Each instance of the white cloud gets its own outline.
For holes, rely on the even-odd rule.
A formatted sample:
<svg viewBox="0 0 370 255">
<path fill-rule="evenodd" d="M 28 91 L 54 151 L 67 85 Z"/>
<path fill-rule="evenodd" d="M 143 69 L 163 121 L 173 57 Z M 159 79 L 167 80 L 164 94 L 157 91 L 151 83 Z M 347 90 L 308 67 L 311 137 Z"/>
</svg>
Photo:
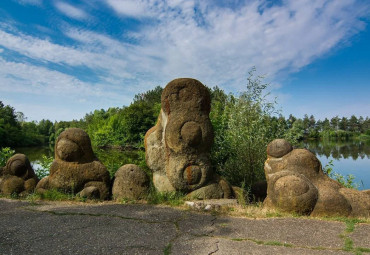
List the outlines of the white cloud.
<svg viewBox="0 0 370 255">
<path fill-rule="evenodd" d="M 101 71 L 118 78 L 118 79 L 131 77 L 132 76 L 123 69 L 128 63 L 124 60 L 113 55 L 111 56 L 102 52 L 97 53 L 97 52 L 85 50 L 85 46 L 81 48 L 64 46 L 50 42 L 50 41 L 29 36 L 19 33 L 15 34 L 4 31 L 0 29 L 0 45 L 4 47 L 17 52 L 30 58 L 44 62 L 48 62 L 73 66 L 84 66 L 92 69 Z"/>
<path fill-rule="evenodd" d="M 107 0 L 108 5 L 110 5 L 118 14 L 128 16 L 138 17 L 147 16 L 151 16 L 150 10 L 147 1 L 139 0 Z"/>
<path fill-rule="evenodd" d="M 157 8 L 153 2 L 147 1 L 145 9 L 150 10 L 160 17 L 159 22 L 145 27 L 135 35 L 141 43 L 135 49 L 135 57 L 150 60 L 156 59 L 158 65 L 150 66 L 146 70 L 153 75 L 159 73 L 168 79 L 180 76 L 192 76 L 198 78 L 208 84 L 239 84 L 243 82 L 251 66 L 257 66 L 257 70 L 267 74 L 273 76 L 284 70 L 291 72 L 296 71 L 329 52 L 334 48 L 347 40 L 353 34 L 364 28 L 364 22 L 359 18 L 367 14 L 358 3 L 350 0 L 338 1 L 308 1 L 287 1 L 285 5 L 266 8 L 261 12 L 259 2 L 248 2 L 236 10 L 203 4 L 198 6 L 198 13 L 195 13 L 191 0 L 189 9 L 182 1 L 171 2 L 162 9 Z M 197 16 L 201 16 L 202 20 L 198 21 Z"/>
<path fill-rule="evenodd" d="M 67 28 L 65 34 L 79 43 L 74 46 L 61 45 L 15 32 L 0 31 L 0 45 L 24 55 L 43 61 L 72 66 L 85 66 L 99 73 L 101 80 L 114 84 L 127 83 L 141 85 L 151 83 L 163 84 L 176 77 L 194 77 L 209 85 L 228 86 L 230 90 L 237 89 L 243 84 L 251 67 L 256 66 L 258 71 L 272 77 L 284 71 L 294 72 L 311 63 L 316 59 L 328 53 L 337 46 L 342 44 L 355 33 L 364 28 L 364 22 L 360 19 L 367 13 L 363 6 L 354 0 L 344 0 L 340 2 L 315 0 L 288 1 L 283 5 L 268 7 L 261 7 L 261 1 L 248 2 L 235 9 L 211 5 L 209 1 L 200 2 L 175 0 L 169 1 L 147 0 L 135 1 L 137 7 L 133 7 L 133 2 L 125 0 L 106 0 L 109 5 L 121 14 L 136 16 L 151 16 L 158 20 L 142 27 L 138 30 L 123 36 L 135 38 L 138 44 L 130 44 L 106 35 L 81 29 Z"/>
<path fill-rule="evenodd" d="M 0 64 L 2 68 L 0 70 L 0 91 L 8 91 L 35 94 L 41 94 L 50 95 L 54 93 L 60 93 L 74 95 L 88 95 L 101 96 L 102 91 L 98 88 L 94 89 L 91 85 L 83 82 L 74 77 L 55 71 L 49 69 L 28 64 L 12 62 L 7 61 L 0 57 Z M 3 84 L 9 84 L 7 86 Z"/>
<path fill-rule="evenodd" d="M 0 48 L 0 53 L 1 53 L 5 50 L 3 48 Z"/>
<path fill-rule="evenodd" d="M 84 82 L 74 77 L 54 70 L 30 64 L 20 63 L 7 61 L 0 57 L 0 94 L 5 95 L 13 94 L 17 100 L 7 100 L 15 107 L 17 111 L 23 111 L 30 120 L 37 119 L 48 118 L 52 120 L 68 120 L 71 118 L 81 118 L 88 112 L 98 108 L 107 108 L 113 106 L 129 105 L 132 96 L 127 96 L 122 87 L 114 86 L 110 84 L 100 83 L 90 83 Z M 39 109 L 34 112 L 33 109 Z M 38 100 L 32 99 L 37 97 Z"/>
<path fill-rule="evenodd" d="M 82 10 L 78 8 L 64 2 L 59 1 L 55 3 L 56 8 L 65 15 L 71 18 L 77 19 L 80 20 L 86 19 L 88 16 L 85 11 Z"/>
<path fill-rule="evenodd" d="M 0 24 L 0 46 L 37 61 L 42 67 L 5 61 L 0 63 L 6 67 L 1 73 L 1 84 L 13 84 L 16 76 L 23 81 L 14 89 L 43 92 L 58 86 L 60 93 L 66 93 L 64 83 L 71 92 L 78 88 L 78 93 L 102 93 L 114 103 L 117 98 L 116 93 L 131 95 L 158 85 L 163 85 L 177 77 L 193 77 L 210 86 L 218 85 L 229 91 L 236 91 L 242 88 L 251 67 L 256 66 L 259 72 L 267 75 L 272 79 L 284 72 L 290 73 L 296 71 L 348 42 L 351 36 L 365 28 L 364 17 L 369 17 L 369 4 L 352 0 L 330 1 L 317 0 L 285 1 L 283 5 L 265 7 L 266 1 L 247 1 L 234 8 L 214 5 L 212 1 L 173 0 L 169 1 L 151 0 L 106 0 L 107 4 L 121 17 L 126 16 L 139 19 L 140 29 L 123 34 L 121 38 L 115 38 L 109 35 L 72 27 L 64 27 L 64 35 L 75 41 L 75 45 L 63 45 L 47 40 L 27 35 L 6 24 Z M 94 84 L 83 82 L 76 77 L 48 69 L 49 62 L 72 69 L 82 67 L 90 69 L 98 78 Z M 87 14 L 74 6 L 58 1 L 55 6 L 66 15 L 79 19 L 85 19 Z M 151 22 L 140 23 L 141 19 L 150 17 Z M 44 77 L 39 81 L 34 81 L 37 76 Z M 120 26 L 120 24 L 107 24 L 107 26 Z M 13 70 L 23 70 L 16 73 Z M 56 83 L 50 82 L 57 79 Z"/>
</svg>

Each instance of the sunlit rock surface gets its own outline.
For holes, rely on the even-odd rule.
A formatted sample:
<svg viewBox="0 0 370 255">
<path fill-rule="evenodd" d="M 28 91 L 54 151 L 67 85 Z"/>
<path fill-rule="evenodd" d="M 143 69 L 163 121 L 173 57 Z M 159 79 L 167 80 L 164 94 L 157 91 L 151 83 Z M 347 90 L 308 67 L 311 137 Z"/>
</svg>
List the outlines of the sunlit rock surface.
<svg viewBox="0 0 370 255">
<path fill-rule="evenodd" d="M 42 192 L 48 189 L 56 189 L 64 192 L 75 193 L 81 192 L 80 195 L 89 198 L 94 198 L 105 199 L 109 198 L 109 192 L 110 178 L 109 173 L 106 168 L 95 156 L 92 150 L 90 139 L 86 132 L 81 129 L 75 128 L 69 128 L 60 134 L 55 145 L 55 159 L 52 164 L 50 170 L 50 175 L 42 179 L 37 186 L 37 191 Z"/>
<path fill-rule="evenodd" d="M 181 78 L 174 80 L 167 84 L 162 94 L 161 101 L 162 108 L 158 118 L 157 124 L 146 133 L 145 138 L 146 161 L 148 166 L 153 172 L 153 183 L 158 191 L 181 191 L 191 193 L 187 196 L 203 199 L 210 198 L 221 198 L 231 196 L 230 186 L 213 173 L 210 160 L 210 151 L 214 137 L 211 123 L 209 118 L 210 106 L 210 95 L 206 87 L 197 80 L 188 78 Z"/>
<path fill-rule="evenodd" d="M 22 195 L 27 194 L 33 192 L 39 180 L 35 174 L 35 173 L 31 166 L 29 159 L 23 154 L 15 154 L 7 161 L 6 166 L 2 168 L 0 175 L 0 193 L 7 195 L 18 194 Z"/>
<path fill-rule="evenodd" d="M 336 181 L 331 179 L 322 171 L 322 167 L 320 162 L 314 154 L 305 149 L 293 149 L 291 145 L 286 141 L 282 139 L 278 139 L 271 142 L 267 148 L 267 158 L 264 168 L 268 186 L 267 191 L 267 196 L 264 202 L 265 206 L 278 208 L 285 211 L 315 216 L 339 216 L 368 217 L 370 214 L 370 195 L 369 190 L 365 191 L 360 191 L 353 189 L 346 188 Z"/>
</svg>

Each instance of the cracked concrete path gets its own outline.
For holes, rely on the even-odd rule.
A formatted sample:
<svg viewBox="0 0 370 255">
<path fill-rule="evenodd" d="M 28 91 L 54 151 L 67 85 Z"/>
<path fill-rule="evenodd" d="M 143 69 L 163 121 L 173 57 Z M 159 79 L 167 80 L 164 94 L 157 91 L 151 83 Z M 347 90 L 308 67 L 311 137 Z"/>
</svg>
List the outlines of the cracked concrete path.
<svg viewBox="0 0 370 255">
<path fill-rule="evenodd" d="M 314 219 L 280 218 L 254 219 L 218 216 L 176 209 L 170 207 L 139 204 L 127 204 L 102 203 L 96 204 L 60 202 L 39 202 L 35 205 L 24 201 L 6 199 L 2 198 L 0 202 L 0 254 L 197 254 L 333 254 L 358 254 L 358 252 L 370 252 L 370 224 L 356 224 L 354 231 L 346 233 L 346 223 Z M 352 240 L 352 246 L 345 246 L 346 240 Z"/>
</svg>

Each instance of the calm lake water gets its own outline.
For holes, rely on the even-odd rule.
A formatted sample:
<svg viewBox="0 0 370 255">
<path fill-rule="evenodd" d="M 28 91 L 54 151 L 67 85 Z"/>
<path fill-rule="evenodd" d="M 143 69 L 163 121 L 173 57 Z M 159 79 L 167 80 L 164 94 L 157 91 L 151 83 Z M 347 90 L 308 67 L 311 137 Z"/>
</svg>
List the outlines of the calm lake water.
<svg viewBox="0 0 370 255">
<path fill-rule="evenodd" d="M 303 143 L 303 147 L 304 147 L 315 153 L 318 158 L 321 162 L 323 167 L 329 163 L 332 160 L 334 171 L 344 176 L 351 174 L 355 177 L 354 182 L 359 184 L 359 190 L 370 189 L 370 141 L 365 142 L 363 141 L 356 141 L 311 141 Z"/>
<path fill-rule="evenodd" d="M 354 181 L 360 185 L 359 190 L 370 189 L 370 142 L 352 141 L 341 142 L 321 141 L 310 141 L 302 144 L 300 147 L 304 147 L 315 153 L 321 162 L 323 167 L 332 160 L 334 165 L 333 170 L 336 172 L 345 176 L 351 174 L 355 176 L 355 180 Z M 94 150 L 100 160 L 107 166 L 108 170 L 113 171 L 117 170 L 122 165 L 130 163 L 137 163 L 140 158 L 144 156 L 144 152 L 130 151 L 106 150 Z M 35 170 L 39 167 L 39 163 L 42 158 L 42 155 L 53 156 L 54 154 L 52 150 L 48 147 L 33 147 L 31 148 L 17 148 L 15 152 L 23 153 L 27 155 L 31 162 Z"/>
</svg>

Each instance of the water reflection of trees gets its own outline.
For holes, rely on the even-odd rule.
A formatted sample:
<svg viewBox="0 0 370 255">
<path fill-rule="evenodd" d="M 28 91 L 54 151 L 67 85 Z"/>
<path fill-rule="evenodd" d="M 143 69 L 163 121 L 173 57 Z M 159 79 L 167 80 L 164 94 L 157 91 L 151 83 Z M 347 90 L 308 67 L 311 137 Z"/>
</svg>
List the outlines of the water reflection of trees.
<svg viewBox="0 0 370 255">
<path fill-rule="evenodd" d="M 319 156 L 324 156 L 327 158 L 331 156 L 335 159 L 339 159 L 343 158 L 346 159 L 351 157 L 354 160 L 368 158 L 370 158 L 370 142 L 357 141 L 353 141 L 309 141 L 304 143 L 300 146 L 308 149 L 314 153 Z"/>
</svg>

